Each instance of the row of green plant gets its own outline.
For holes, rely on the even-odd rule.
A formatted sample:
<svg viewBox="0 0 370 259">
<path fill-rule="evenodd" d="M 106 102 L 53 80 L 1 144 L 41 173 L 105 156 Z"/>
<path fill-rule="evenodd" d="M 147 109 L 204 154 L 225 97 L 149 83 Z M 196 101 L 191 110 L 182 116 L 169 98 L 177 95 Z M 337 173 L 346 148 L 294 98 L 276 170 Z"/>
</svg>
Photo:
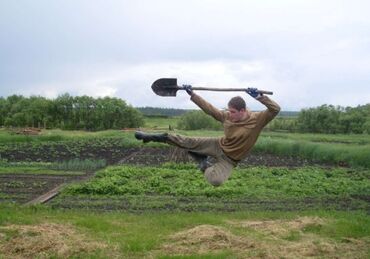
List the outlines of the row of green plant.
<svg viewBox="0 0 370 259">
<path fill-rule="evenodd" d="M 87 139 L 106 138 L 126 138 L 134 133 L 120 130 L 108 130 L 92 132 L 86 131 L 69 130 L 69 131 L 57 129 L 47 130 L 43 130 L 37 135 L 24 135 L 15 133 L 19 128 L 0 128 L 0 143 L 15 143 L 38 142 L 53 142 L 73 140 Z"/>
<path fill-rule="evenodd" d="M 261 135 L 262 138 L 267 138 L 282 139 L 296 141 L 305 141 L 315 143 L 322 143 L 329 144 L 333 143 L 344 144 L 349 144 L 361 146 L 370 144 L 370 139 L 368 135 L 364 134 L 321 134 L 299 133 L 286 133 L 280 132 L 264 131 Z"/>
<path fill-rule="evenodd" d="M 13 134 L 11 130 L 4 129 L 0 129 L 0 144 L 28 143 L 33 142 L 51 142 L 72 141 L 92 139 L 114 138 L 121 139 L 131 146 L 141 144 L 133 138 L 135 131 L 109 130 L 93 132 L 79 131 L 67 131 L 55 129 L 53 130 L 43 130 L 40 135 L 34 136 L 29 136 Z M 311 142 L 336 143 L 356 144 L 361 145 L 370 144 L 370 139 L 367 135 L 361 134 L 319 134 L 297 133 L 288 133 L 267 131 L 263 131 L 260 137 L 267 137 L 294 140 L 302 140 Z M 166 129 L 173 127 L 178 122 L 178 118 L 164 119 L 155 118 L 157 119 L 149 119 L 147 123 L 149 128 L 158 128 L 164 131 L 176 134 L 181 134 L 191 136 L 208 136 L 219 137 L 223 135 L 223 131 L 205 130 L 177 130 L 171 131 Z"/>
<path fill-rule="evenodd" d="M 370 142 L 366 135 L 344 135 L 310 134 L 263 132 L 251 152 L 268 153 L 284 156 L 295 156 L 318 162 L 328 163 L 349 166 L 370 168 Z M 94 159 L 99 159 L 98 153 L 106 152 L 115 160 L 122 158 L 122 151 L 127 148 L 134 147 L 143 147 L 143 142 L 135 140 L 133 131 L 126 132 L 120 131 L 107 131 L 99 133 L 91 133 L 75 132 L 68 134 L 63 132 L 62 137 L 64 141 L 47 141 L 11 142 L 11 136 L 7 137 L 7 142 L 0 143 L 0 158 L 7 158 L 12 161 L 19 157 L 26 159 L 38 159 L 43 162 L 47 158 L 50 159 L 45 161 L 63 160 L 75 158 Z M 181 134 L 189 136 L 195 136 L 218 137 L 222 136 L 222 131 L 174 131 L 173 134 Z M 167 145 L 155 143 L 150 143 L 145 146 L 156 147 L 167 147 Z M 58 136 L 59 132 L 54 135 Z"/>
<path fill-rule="evenodd" d="M 358 171 L 340 168 L 330 169 L 315 167 L 298 168 L 294 169 L 257 167 L 244 169 L 238 168 L 234 170 L 229 180 L 216 189 L 206 181 L 202 173 L 192 164 L 174 164 L 170 163 L 159 167 L 113 166 L 100 170 L 93 179 L 87 182 L 69 186 L 63 192 L 72 195 L 80 194 L 97 195 L 166 195 L 186 197 L 196 196 L 213 197 L 225 197 L 262 198 L 271 199 L 295 197 L 295 198 L 336 196 L 341 197 L 350 197 L 354 195 L 368 195 L 370 191 L 369 170 Z"/>
<path fill-rule="evenodd" d="M 0 160 L 0 174 L 40 174 L 57 175 L 61 174 L 78 175 L 85 174 L 82 172 L 90 171 L 94 171 L 102 168 L 106 166 L 106 161 L 103 159 L 93 159 L 95 160 L 87 159 L 83 160 L 77 159 L 70 160 L 55 162 L 9 162 L 5 160 Z"/>
<path fill-rule="evenodd" d="M 55 162 L 50 164 L 49 168 L 56 170 L 71 171 L 71 170 L 86 171 L 94 171 L 98 169 L 103 168 L 107 166 L 106 160 L 102 159 L 87 159 L 83 160 L 77 159 L 71 159 L 73 160 L 69 160 L 60 162 Z"/>
<path fill-rule="evenodd" d="M 139 146 L 139 142 L 135 140 L 133 136 L 127 136 L 120 138 L 115 137 L 97 138 L 90 138 L 74 140 L 46 142 L 12 143 L 4 143 L 0 144 L 0 158 L 7 159 L 11 161 L 27 160 L 32 161 L 57 161 L 76 158 L 81 159 L 96 159 L 103 158 L 108 156 L 114 159 L 122 158 L 122 151 L 128 147 Z"/>
<path fill-rule="evenodd" d="M 70 130 L 74 129 L 95 130 L 128 128 L 141 126 L 145 124 L 141 113 L 121 99 L 108 97 L 100 98 L 95 98 L 87 96 L 72 96 L 68 94 L 63 94 L 54 99 L 49 99 L 39 96 L 25 97 L 21 95 L 13 95 L 6 98 L 0 97 L 0 126 L 6 126 L 56 128 L 66 129 Z"/>
</svg>

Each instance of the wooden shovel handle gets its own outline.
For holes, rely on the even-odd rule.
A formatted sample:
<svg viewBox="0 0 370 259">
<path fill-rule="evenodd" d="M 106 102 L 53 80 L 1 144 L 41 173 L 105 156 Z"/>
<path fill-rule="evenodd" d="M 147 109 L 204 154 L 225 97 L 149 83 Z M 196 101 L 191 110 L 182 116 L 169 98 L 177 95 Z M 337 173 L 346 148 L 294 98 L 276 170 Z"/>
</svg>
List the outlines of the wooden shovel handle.
<svg viewBox="0 0 370 259">
<path fill-rule="evenodd" d="M 192 90 L 200 90 L 217 91 L 244 91 L 244 92 L 249 89 L 247 88 L 219 88 L 201 87 L 192 87 Z M 257 90 L 258 93 L 269 95 L 273 95 L 273 92 L 269 91 L 261 90 Z"/>
</svg>

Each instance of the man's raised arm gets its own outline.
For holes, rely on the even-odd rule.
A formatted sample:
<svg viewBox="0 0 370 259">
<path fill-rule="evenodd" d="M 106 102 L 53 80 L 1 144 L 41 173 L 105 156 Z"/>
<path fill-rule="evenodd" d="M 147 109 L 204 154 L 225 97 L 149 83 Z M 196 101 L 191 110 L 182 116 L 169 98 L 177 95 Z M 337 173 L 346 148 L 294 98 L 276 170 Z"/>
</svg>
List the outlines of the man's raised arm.
<svg viewBox="0 0 370 259">
<path fill-rule="evenodd" d="M 247 93 L 260 102 L 266 106 L 267 108 L 266 110 L 260 113 L 261 119 L 263 121 L 263 125 L 265 125 L 269 122 L 279 113 L 281 108 L 280 107 L 279 105 L 268 97 L 257 92 L 255 88 L 251 88 L 251 89 L 246 91 Z"/>
<path fill-rule="evenodd" d="M 193 92 L 190 85 L 186 85 L 185 88 L 186 92 L 191 96 L 191 100 L 207 114 L 211 116 L 217 120 L 221 122 L 225 121 L 227 114 L 227 113 L 218 109 L 198 95 Z"/>
</svg>

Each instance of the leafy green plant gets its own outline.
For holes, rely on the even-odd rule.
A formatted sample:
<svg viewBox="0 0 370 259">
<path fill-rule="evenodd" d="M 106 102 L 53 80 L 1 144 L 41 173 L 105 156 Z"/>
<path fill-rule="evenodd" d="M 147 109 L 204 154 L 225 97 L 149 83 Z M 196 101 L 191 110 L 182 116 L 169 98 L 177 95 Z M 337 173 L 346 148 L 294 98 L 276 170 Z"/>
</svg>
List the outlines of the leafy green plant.
<svg viewBox="0 0 370 259">
<path fill-rule="evenodd" d="M 295 169 L 258 167 L 234 170 L 230 179 L 221 186 L 216 188 L 207 183 L 200 171 L 192 164 L 167 164 L 162 167 L 113 166 L 99 171 L 93 179 L 87 182 L 68 187 L 65 191 L 70 194 L 111 195 L 167 195 L 183 197 L 192 196 L 217 197 L 237 197 L 262 198 L 266 199 L 279 197 L 284 198 L 325 197 L 349 197 L 353 195 L 365 195 L 370 193 L 370 181 L 366 178 L 353 178 L 348 175 L 345 168 L 327 169 L 316 167 L 299 168 Z"/>
</svg>

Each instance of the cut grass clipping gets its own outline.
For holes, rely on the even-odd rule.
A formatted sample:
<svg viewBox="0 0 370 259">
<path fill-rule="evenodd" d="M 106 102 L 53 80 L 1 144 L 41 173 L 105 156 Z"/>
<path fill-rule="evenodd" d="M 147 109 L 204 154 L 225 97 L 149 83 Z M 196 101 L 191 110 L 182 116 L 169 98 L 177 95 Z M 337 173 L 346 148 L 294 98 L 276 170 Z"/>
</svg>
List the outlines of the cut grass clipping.
<svg viewBox="0 0 370 259">
<path fill-rule="evenodd" d="M 32 225 L 10 225 L 0 227 L 0 254 L 6 257 L 3 258 L 43 258 L 58 257 L 62 258 L 91 253 L 97 250 L 103 249 L 107 247 L 106 243 L 89 240 L 85 235 L 78 233 L 73 226 L 67 224 L 43 223 L 42 224 Z"/>
<path fill-rule="evenodd" d="M 5 258 L 60 258 L 64 257 L 83 258 L 167 258 L 179 257 L 183 258 L 304 258 L 308 257 L 319 258 L 368 258 L 370 221 L 367 213 L 353 212 L 320 211 L 300 212 L 273 212 L 213 213 L 152 213 L 148 214 L 108 213 L 95 213 L 79 211 L 52 210 L 43 206 L 27 207 L 29 208 L 0 204 L 0 254 Z"/>
<path fill-rule="evenodd" d="M 160 252 L 171 255 L 199 255 L 213 253 L 219 253 L 227 251 L 232 255 L 243 256 L 254 258 L 290 258 L 319 257 L 334 258 L 338 257 L 345 258 L 365 258 L 367 254 L 367 248 L 370 239 L 364 238 L 359 239 L 349 238 L 344 239 L 338 242 L 314 233 L 309 229 L 322 228 L 326 224 L 325 220 L 318 217 L 302 217 L 290 220 L 230 221 L 223 227 L 211 225 L 199 225 L 195 227 L 181 231 L 170 236 L 167 242 L 161 246 Z"/>
</svg>

